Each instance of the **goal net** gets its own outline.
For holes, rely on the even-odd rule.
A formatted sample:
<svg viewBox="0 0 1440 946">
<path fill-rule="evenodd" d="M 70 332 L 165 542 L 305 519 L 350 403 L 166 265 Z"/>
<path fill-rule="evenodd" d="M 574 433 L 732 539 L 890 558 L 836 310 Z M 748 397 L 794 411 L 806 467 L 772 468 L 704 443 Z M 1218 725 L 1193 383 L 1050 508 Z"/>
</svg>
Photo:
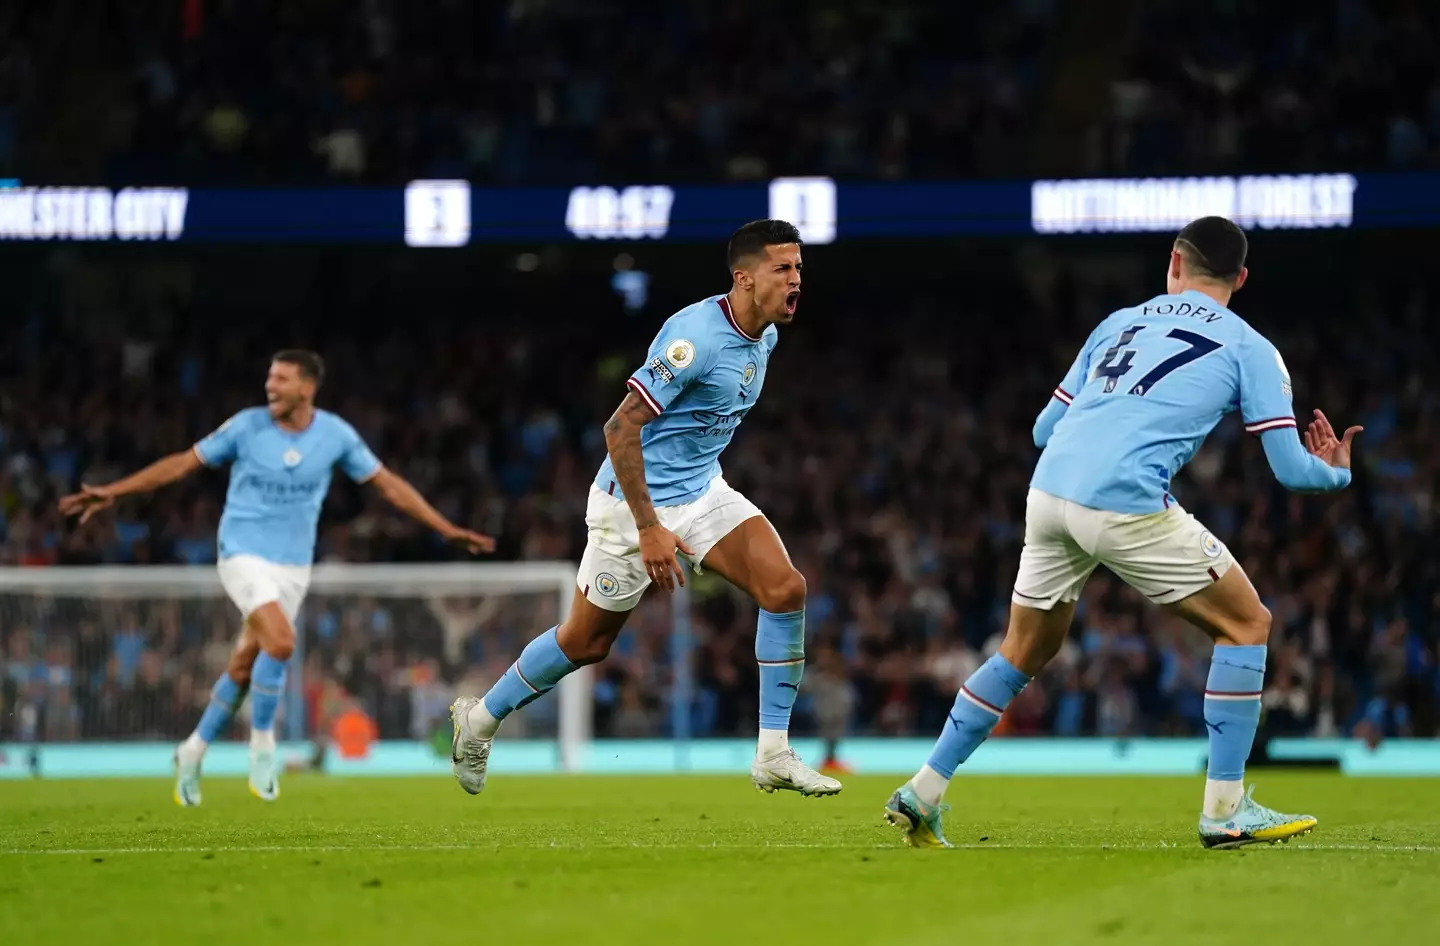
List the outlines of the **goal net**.
<svg viewBox="0 0 1440 946">
<path fill-rule="evenodd" d="M 0 568 L 0 744 L 175 742 L 189 734 L 207 703 L 213 682 L 224 670 L 240 629 L 240 614 L 224 594 L 213 567 Z M 276 732 L 284 740 L 326 739 L 340 714 L 357 709 L 372 722 L 379 739 L 428 742 L 448 751 L 449 705 L 457 694 L 483 694 L 532 637 L 563 619 L 573 596 L 575 566 L 562 562 L 432 564 L 324 564 L 314 567 L 308 595 L 297 621 L 297 642 Z M 580 671 L 506 723 L 506 737 L 554 744 L 561 769 L 575 769 L 592 734 L 591 675 Z M 227 738 L 243 738 L 248 720 L 248 700 Z"/>
</svg>

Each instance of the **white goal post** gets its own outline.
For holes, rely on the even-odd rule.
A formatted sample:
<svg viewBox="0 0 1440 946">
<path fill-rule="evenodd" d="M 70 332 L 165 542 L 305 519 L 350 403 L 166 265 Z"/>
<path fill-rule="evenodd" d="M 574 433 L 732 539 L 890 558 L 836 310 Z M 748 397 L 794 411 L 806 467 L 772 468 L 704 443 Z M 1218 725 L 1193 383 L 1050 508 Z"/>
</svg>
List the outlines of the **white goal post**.
<svg viewBox="0 0 1440 946">
<path fill-rule="evenodd" d="M 471 597 L 511 594 L 552 595 L 558 621 L 566 618 L 574 595 L 576 566 L 565 561 L 500 563 L 374 564 L 323 563 L 313 567 L 308 595 L 353 595 L 431 598 L 448 596 Z M 57 598 L 102 601 L 200 599 L 225 597 L 214 566 L 121 566 L 0 568 L 0 599 L 28 598 L 32 599 Z M 592 737 L 592 674 L 584 668 L 564 678 L 558 688 L 558 743 L 560 768 L 572 772 L 581 766 Z M 532 637 L 546 630 L 542 626 L 529 630 Z M 0 617 L 7 617 L 8 608 L 0 608 Z"/>
</svg>

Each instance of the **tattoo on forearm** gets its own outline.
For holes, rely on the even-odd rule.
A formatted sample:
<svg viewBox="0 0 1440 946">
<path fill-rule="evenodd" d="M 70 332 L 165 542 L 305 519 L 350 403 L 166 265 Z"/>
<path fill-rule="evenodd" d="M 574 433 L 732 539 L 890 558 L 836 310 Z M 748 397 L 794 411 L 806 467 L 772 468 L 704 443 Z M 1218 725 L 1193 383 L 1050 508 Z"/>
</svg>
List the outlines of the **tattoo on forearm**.
<svg viewBox="0 0 1440 946">
<path fill-rule="evenodd" d="M 632 391 L 625 398 L 604 427 L 608 451 L 616 477 L 634 517 L 638 528 L 645 529 L 658 523 L 646 481 L 640 434 L 641 428 L 657 415 Z"/>
</svg>

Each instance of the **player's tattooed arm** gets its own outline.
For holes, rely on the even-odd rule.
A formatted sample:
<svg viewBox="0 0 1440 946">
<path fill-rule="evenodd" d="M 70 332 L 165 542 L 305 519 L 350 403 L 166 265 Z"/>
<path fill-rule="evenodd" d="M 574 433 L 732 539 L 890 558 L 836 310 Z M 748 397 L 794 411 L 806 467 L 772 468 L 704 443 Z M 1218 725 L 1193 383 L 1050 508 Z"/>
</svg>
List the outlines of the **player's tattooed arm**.
<svg viewBox="0 0 1440 946">
<path fill-rule="evenodd" d="M 676 551 L 693 554 L 686 543 L 660 523 L 647 486 L 641 442 L 641 429 L 657 415 L 632 389 L 603 428 L 613 469 L 635 520 L 640 541 L 640 557 L 647 574 L 663 589 L 672 592 L 676 584 L 685 584 L 684 573 L 676 557 Z"/>
<path fill-rule="evenodd" d="M 659 523 L 647 485 L 641 445 L 641 429 L 658 415 L 633 391 L 628 391 L 624 399 L 604 427 L 605 440 L 616 478 L 634 517 L 638 529 L 645 529 Z"/>
</svg>

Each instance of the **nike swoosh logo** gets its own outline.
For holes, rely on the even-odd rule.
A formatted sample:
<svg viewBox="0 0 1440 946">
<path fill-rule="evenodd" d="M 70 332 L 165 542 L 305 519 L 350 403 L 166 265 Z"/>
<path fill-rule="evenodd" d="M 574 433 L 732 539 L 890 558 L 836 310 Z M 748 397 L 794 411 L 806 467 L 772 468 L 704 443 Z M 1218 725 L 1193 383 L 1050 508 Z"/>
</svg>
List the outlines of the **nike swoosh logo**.
<svg viewBox="0 0 1440 946">
<path fill-rule="evenodd" d="M 791 683 L 782 681 L 777 683 L 777 687 L 783 687 L 793 689 L 798 691 L 798 685 Z"/>
<path fill-rule="evenodd" d="M 1244 832 L 1238 829 L 1217 828 L 1213 830 L 1232 837 L 1241 837 Z"/>
<path fill-rule="evenodd" d="M 910 818 L 913 822 L 918 823 L 923 821 L 930 813 L 921 806 L 913 805 L 905 801 L 901 801 L 898 806 L 903 814 Z"/>
</svg>

